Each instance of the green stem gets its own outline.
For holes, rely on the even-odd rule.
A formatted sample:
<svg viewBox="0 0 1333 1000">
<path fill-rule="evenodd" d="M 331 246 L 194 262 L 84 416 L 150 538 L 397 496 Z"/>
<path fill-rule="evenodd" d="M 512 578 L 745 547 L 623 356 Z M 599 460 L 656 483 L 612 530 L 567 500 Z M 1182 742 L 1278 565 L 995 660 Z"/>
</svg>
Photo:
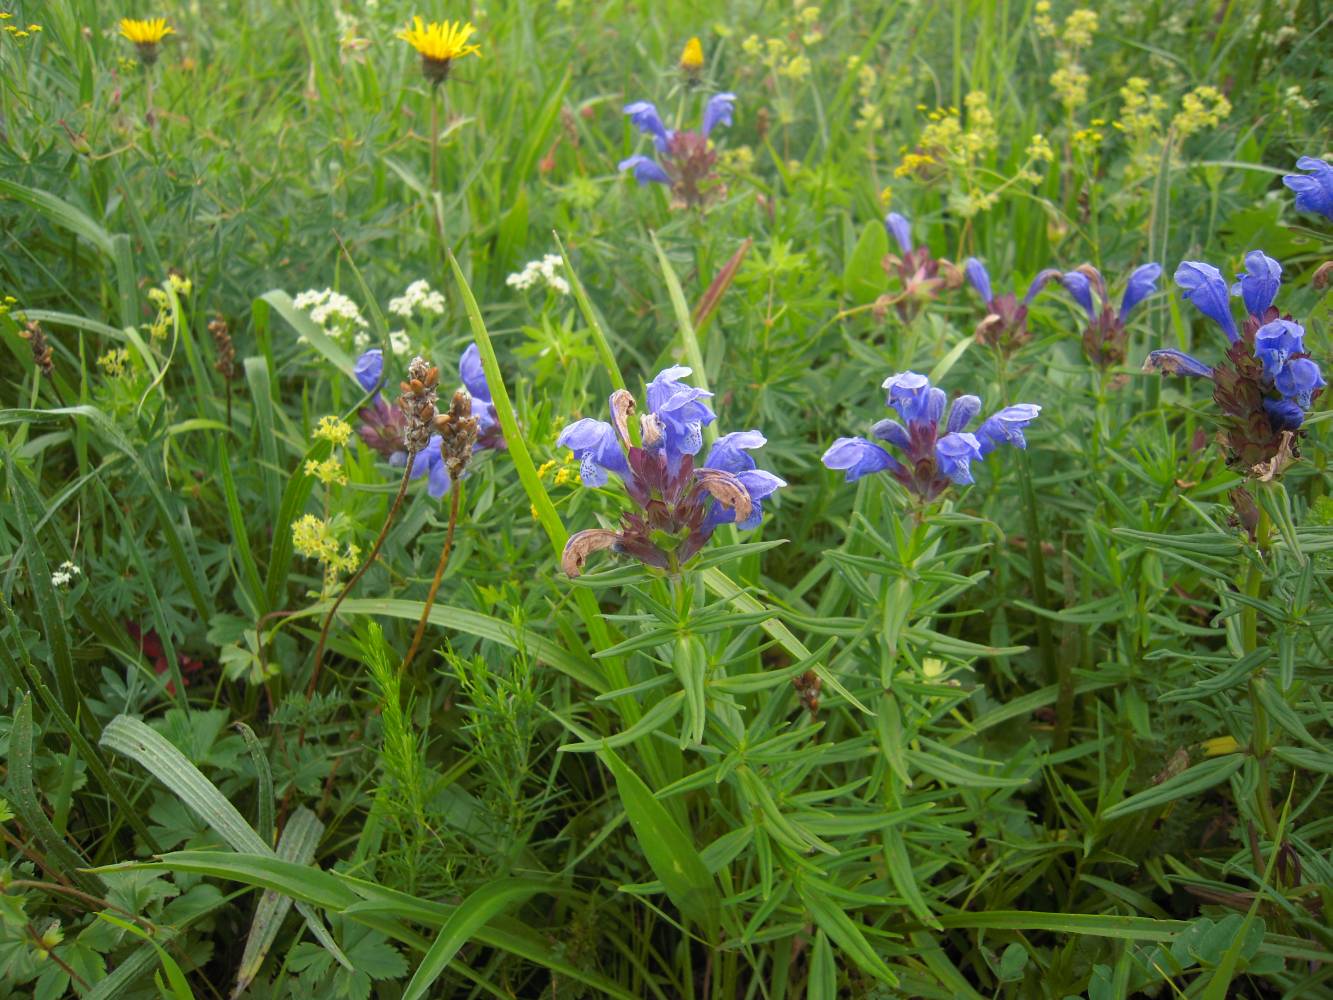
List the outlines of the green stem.
<svg viewBox="0 0 1333 1000">
<path fill-rule="evenodd" d="M 1268 757 L 1270 746 L 1270 730 L 1268 716 L 1259 693 L 1260 675 L 1256 672 L 1249 680 L 1249 697 L 1253 720 L 1252 724 L 1251 751 L 1258 763 L 1259 779 L 1255 793 L 1256 805 L 1265 832 L 1271 841 L 1276 837 L 1278 825 L 1270 794 L 1270 763 Z M 1268 549 L 1271 536 L 1272 525 L 1267 511 L 1260 507 L 1258 523 L 1256 527 L 1256 557 L 1247 565 L 1242 592 L 1248 597 L 1256 600 L 1262 595 L 1264 574 L 1263 555 Z M 1258 608 L 1248 604 L 1243 607 L 1241 616 L 1243 656 L 1253 652 L 1259 647 L 1258 622 Z"/>
</svg>

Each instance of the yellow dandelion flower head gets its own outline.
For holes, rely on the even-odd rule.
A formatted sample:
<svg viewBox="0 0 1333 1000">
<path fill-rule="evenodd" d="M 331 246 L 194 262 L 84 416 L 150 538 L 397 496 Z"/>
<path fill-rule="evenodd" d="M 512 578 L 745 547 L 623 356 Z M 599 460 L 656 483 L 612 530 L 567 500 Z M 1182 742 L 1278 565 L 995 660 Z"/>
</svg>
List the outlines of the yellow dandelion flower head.
<svg viewBox="0 0 1333 1000">
<path fill-rule="evenodd" d="M 174 33 L 174 29 L 167 23 L 165 18 L 145 19 L 122 18 L 119 23 L 120 33 L 136 45 L 146 45 L 150 46 L 158 44 L 169 34 Z"/>
<path fill-rule="evenodd" d="M 437 73 L 443 68 L 442 79 L 450 61 L 470 55 L 481 55 L 480 46 L 467 42 L 476 29 L 472 23 L 446 21 L 425 23 L 420 16 L 415 16 L 411 24 L 398 33 L 396 37 L 407 42 L 421 55 L 427 74 L 431 75 L 433 65 Z"/>
<path fill-rule="evenodd" d="M 704 54 L 700 39 L 695 35 L 689 39 L 685 45 L 679 60 L 679 67 L 688 73 L 697 73 L 704 67 Z"/>
</svg>

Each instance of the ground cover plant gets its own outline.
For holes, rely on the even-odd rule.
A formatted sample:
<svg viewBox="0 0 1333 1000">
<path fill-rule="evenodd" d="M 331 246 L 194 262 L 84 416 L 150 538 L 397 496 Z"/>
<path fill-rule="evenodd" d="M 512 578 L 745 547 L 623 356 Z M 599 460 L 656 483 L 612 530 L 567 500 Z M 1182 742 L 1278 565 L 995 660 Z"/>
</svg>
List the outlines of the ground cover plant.
<svg viewBox="0 0 1333 1000">
<path fill-rule="evenodd" d="M 1320 0 L 838 2 L 331 2 L 163 4 L 0 0 L 0 837 L 0 997 L 742 998 L 1332 996 L 1333 510 L 1328 379 L 1333 265 L 1332 7 Z"/>
</svg>

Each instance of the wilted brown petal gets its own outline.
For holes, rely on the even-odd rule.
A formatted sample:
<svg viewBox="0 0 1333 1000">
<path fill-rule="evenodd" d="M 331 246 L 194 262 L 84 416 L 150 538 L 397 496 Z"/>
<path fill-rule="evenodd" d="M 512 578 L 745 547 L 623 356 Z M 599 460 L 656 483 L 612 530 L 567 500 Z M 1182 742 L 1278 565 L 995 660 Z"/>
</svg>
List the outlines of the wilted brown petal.
<svg viewBox="0 0 1333 1000">
<path fill-rule="evenodd" d="M 562 554 L 561 567 L 568 576 L 575 577 L 580 575 L 587 558 L 593 552 L 614 548 L 620 540 L 619 533 L 606 529 L 587 529 L 576 533 L 569 538 Z"/>
<path fill-rule="evenodd" d="M 625 447 L 631 447 L 631 442 L 628 431 L 628 420 L 635 410 L 635 404 L 634 397 L 626 389 L 617 389 L 610 398 L 610 406 L 615 427 Z"/>
<path fill-rule="evenodd" d="M 1270 460 L 1253 465 L 1250 472 L 1261 482 L 1269 482 L 1278 477 L 1295 459 L 1292 450 L 1292 443 L 1295 437 L 1291 431 L 1283 430 L 1281 434 L 1281 438 L 1277 451 Z"/>
<path fill-rule="evenodd" d="M 749 495 L 740 481 L 731 473 L 716 469 L 700 468 L 695 471 L 696 481 L 720 503 L 735 511 L 737 521 L 743 521 L 751 514 L 752 503 Z"/>
</svg>

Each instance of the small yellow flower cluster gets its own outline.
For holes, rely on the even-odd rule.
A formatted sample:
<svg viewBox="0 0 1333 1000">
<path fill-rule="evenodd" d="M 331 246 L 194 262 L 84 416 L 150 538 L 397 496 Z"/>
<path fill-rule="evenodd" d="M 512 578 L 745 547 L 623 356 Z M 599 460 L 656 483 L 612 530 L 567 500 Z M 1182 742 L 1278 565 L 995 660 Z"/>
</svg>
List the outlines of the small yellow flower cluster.
<svg viewBox="0 0 1333 1000">
<path fill-rule="evenodd" d="M 306 475 L 315 477 L 326 486 L 332 484 L 345 485 L 348 480 L 339 457 L 331 457 L 319 463 L 312 459 L 306 461 L 304 469 Z"/>
<path fill-rule="evenodd" d="M 349 440 L 352 433 L 351 426 L 336 416 L 328 415 L 321 418 L 314 432 L 314 437 L 328 441 L 335 446 L 342 446 Z"/>
<path fill-rule="evenodd" d="M 148 298 L 158 309 L 157 315 L 148 328 L 151 337 L 155 340 L 165 338 L 169 327 L 175 318 L 170 297 L 167 292 L 168 286 L 178 298 L 188 296 L 192 290 L 192 280 L 172 270 L 163 284 L 149 289 L 147 293 Z"/>
<path fill-rule="evenodd" d="M 355 570 L 359 563 L 360 549 L 355 544 L 349 543 L 343 548 L 336 536 L 331 522 L 307 513 L 292 524 L 292 537 L 294 551 L 306 558 L 314 559 L 324 567 L 325 580 L 324 585 L 326 591 L 330 589 L 340 574 Z"/>
<path fill-rule="evenodd" d="M 740 174 L 749 173 L 754 163 L 754 153 L 751 147 L 747 145 L 722 150 L 718 158 L 719 168 L 724 171 Z"/>
<path fill-rule="evenodd" d="M 1088 86 L 1090 78 L 1087 72 L 1076 61 L 1062 65 L 1053 72 L 1049 81 L 1062 105 L 1071 114 L 1086 103 Z"/>
<path fill-rule="evenodd" d="M 1100 128 L 1105 125 L 1104 119 L 1094 119 L 1090 128 L 1086 128 L 1075 131 L 1072 137 L 1072 143 L 1075 150 L 1080 154 L 1089 155 L 1099 148 L 1105 137 Z"/>
<path fill-rule="evenodd" d="M 108 351 L 97 358 L 96 362 L 108 377 L 118 378 L 124 375 L 129 367 L 130 354 L 127 348 L 116 348 Z"/>
<path fill-rule="evenodd" d="M 8 24 L 4 26 L 4 31 L 16 40 L 24 40 L 42 31 L 42 26 L 34 23 L 27 25 L 26 29 L 18 25 L 12 25 Z M 9 12 L 0 12 L 0 20 L 7 20 L 12 19 L 13 15 Z"/>
<path fill-rule="evenodd" d="M 742 41 L 742 52 L 751 59 L 760 62 L 770 71 L 797 83 L 810 76 L 812 65 L 804 50 L 822 41 L 824 35 L 817 22 L 820 16 L 820 8 L 797 3 L 793 16 L 780 22 L 777 35 L 764 39 L 752 34 Z"/>
<path fill-rule="evenodd" d="M 1058 66 L 1051 76 L 1049 81 L 1062 105 L 1070 115 L 1086 103 L 1090 77 L 1079 61 L 1079 53 L 1090 46 L 1100 19 L 1095 11 L 1084 8 L 1075 9 L 1065 19 L 1062 30 L 1058 30 L 1050 14 L 1051 4 L 1043 0 L 1034 6 L 1034 24 L 1039 35 L 1056 40 Z"/>
<path fill-rule="evenodd" d="M 1043 134 L 1035 133 L 1030 140 L 1025 154 L 1030 161 L 1037 162 L 1051 162 L 1054 158 L 1054 152 L 1049 142 Z"/>
<path fill-rule="evenodd" d="M 873 65 L 863 62 L 859 56 L 854 55 L 848 58 L 847 65 L 848 73 L 856 73 L 858 94 L 860 101 L 857 118 L 854 127 L 860 132 L 877 132 L 883 130 L 885 122 L 883 114 L 876 101 L 876 96 L 880 82 L 879 72 Z"/>
<path fill-rule="evenodd" d="M 1229 101 L 1215 86 L 1199 86 L 1182 98 L 1182 108 L 1172 120 L 1172 126 L 1178 137 L 1182 139 L 1208 128 L 1214 128 L 1230 115 L 1232 107 Z"/>
<path fill-rule="evenodd" d="M 903 154 L 900 162 L 894 172 L 895 177 L 902 178 L 918 174 L 930 167 L 937 165 L 937 161 L 929 155 L 909 151 Z"/>
<path fill-rule="evenodd" d="M 1119 91 L 1122 102 L 1121 115 L 1114 125 L 1117 130 L 1124 132 L 1131 141 L 1149 136 L 1160 129 L 1160 116 L 1167 106 L 1165 100 L 1158 94 L 1148 94 L 1149 81 L 1141 77 L 1130 77 Z"/>
<path fill-rule="evenodd" d="M 17 299 L 11 295 L 5 295 L 0 301 L 0 317 L 9 313 L 14 305 L 17 304 Z"/>
<path fill-rule="evenodd" d="M 544 479 L 554 471 L 553 481 L 554 486 L 562 486 L 573 483 L 577 474 L 578 463 L 571 451 L 568 458 L 563 461 L 556 459 L 549 460 L 539 467 L 538 472 L 539 477 Z"/>
</svg>

